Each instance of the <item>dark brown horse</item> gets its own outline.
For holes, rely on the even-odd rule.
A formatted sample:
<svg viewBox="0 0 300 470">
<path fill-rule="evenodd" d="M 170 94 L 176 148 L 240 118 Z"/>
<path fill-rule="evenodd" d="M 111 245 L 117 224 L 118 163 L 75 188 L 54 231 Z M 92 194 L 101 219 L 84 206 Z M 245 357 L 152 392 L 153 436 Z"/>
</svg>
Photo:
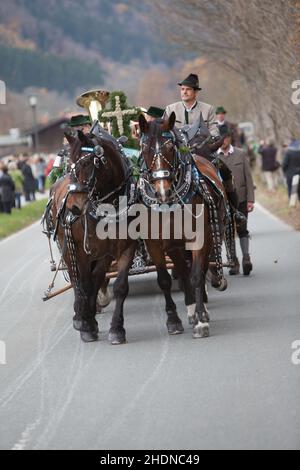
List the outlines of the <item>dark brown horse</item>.
<svg viewBox="0 0 300 470">
<path fill-rule="evenodd" d="M 114 287 L 114 293 L 116 304 L 109 334 L 109 339 L 112 344 L 121 344 L 127 341 L 124 327 L 123 306 L 129 290 L 128 275 L 133 260 L 136 247 L 136 242 L 129 239 L 125 240 L 111 239 L 99 239 L 97 229 L 99 218 L 97 211 L 99 204 L 115 204 L 119 197 L 128 195 L 132 191 L 133 183 L 131 170 L 116 143 L 104 136 L 101 138 L 78 131 L 78 137 L 66 136 L 70 145 L 70 173 L 54 185 L 51 191 L 52 199 L 51 215 L 53 224 L 55 228 L 55 237 L 58 242 L 66 264 L 74 290 L 75 297 L 73 322 L 75 329 L 79 330 L 83 341 L 88 342 L 98 340 L 98 325 L 95 317 L 97 294 L 102 285 L 106 286 L 106 275 L 114 259 L 118 262 L 118 274 Z"/>
<path fill-rule="evenodd" d="M 215 258 L 217 262 L 217 272 L 220 285 L 223 291 L 228 285 L 223 276 L 221 254 L 221 247 L 224 228 L 221 223 L 220 213 L 224 214 L 224 200 L 221 194 L 225 191 L 213 165 L 200 157 L 192 156 L 190 152 L 184 153 L 180 152 L 178 140 L 173 132 L 176 118 L 173 112 L 168 120 L 158 120 L 148 123 L 142 114 L 139 121 L 142 136 L 141 141 L 142 172 L 139 186 L 143 202 L 150 208 L 152 204 L 168 204 L 179 203 L 183 211 L 191 209 L 193 216 L 192 223 L 194 232 L 196 228 L 197 208 L 203 207 L 203 244 L 190 247 L 192 254 L 192 268 L 190 272 L 187 266 L 185 256 L 186 243 L 192 241 L 183 236 L 179 241 L 175 237 L 165 240 L 160 232 L 158 241 L 151 237 L 145 242 L 150 255 L 157 268 L 158 276 L 158 282 L 165 295 L 168 318 L 168 329 L 171 334 L 179 333 L 183 331 L 181 323 L 171 296 L 171 277 L 166 269 L 165 254 L 169 255 L 173 260 L 176 271 L 181 279 L 190 322 L 194 327 L 194 338 L 200 338 L 209 336 L 209 317 L 205 302 L 205 280 L 209 265 L 211 252 L 215 250 Z M 175 230 L 173 222 L 171 233 Z M 214 181 L 214 185 L 210 184 L 210 180 Z"/>
</svg>

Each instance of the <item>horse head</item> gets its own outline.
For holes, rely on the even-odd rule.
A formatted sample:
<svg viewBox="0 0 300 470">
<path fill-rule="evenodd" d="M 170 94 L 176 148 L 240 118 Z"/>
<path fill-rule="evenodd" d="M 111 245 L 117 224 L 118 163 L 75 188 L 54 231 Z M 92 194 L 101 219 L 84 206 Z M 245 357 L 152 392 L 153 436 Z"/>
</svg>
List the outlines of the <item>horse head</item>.
<svg viewBox="0 0 300 470">
<path fill-rule="evenodd" d="M 139 118 L 139 122 L 141 133 L 141 154 L 144 164 L 144 176 L 153 187 L 157 200 L 161 203 L 168 203 L 172 199 L 173 193 L 173 186 L 176 180 L 179 164 L 179 154 L 175 135 L 173 131 L 176 119 L 174 111 L 167 120 L 158 119 L 149 123 L 141 113 Z"/>
<path fill-rule="evenodd" d="M 98 137 L 93 134 L 86 134 L 79 130 L 76 137 L 65 134 L 70 146 L 70 170 L 72 182 L 79 185 L 82 191 L 93 195 L 102 196 L 110 192 L 114 186 L 118 186 L 124 177 L 124 166 L 122 163 L 122 156 L 117 146 L 107 139 Z"/>
</svg>

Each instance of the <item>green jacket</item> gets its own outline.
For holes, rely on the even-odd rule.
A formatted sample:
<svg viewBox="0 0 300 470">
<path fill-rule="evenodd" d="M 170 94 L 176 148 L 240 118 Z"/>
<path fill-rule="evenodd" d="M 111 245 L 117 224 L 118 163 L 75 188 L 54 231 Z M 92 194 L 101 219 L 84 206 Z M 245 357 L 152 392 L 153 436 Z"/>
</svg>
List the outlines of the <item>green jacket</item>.
<svg viewBox="0 0 300 470">
<path fill-rule="evenodd" d="M 20 193 L 24 192 L 23 191 L 23 187 L 24 179 L 21 171 L 19 170 L 12 170 L 14 171 L 9 171 L 9 173 L 15 184 L 15 192 Z"/>
</svg>

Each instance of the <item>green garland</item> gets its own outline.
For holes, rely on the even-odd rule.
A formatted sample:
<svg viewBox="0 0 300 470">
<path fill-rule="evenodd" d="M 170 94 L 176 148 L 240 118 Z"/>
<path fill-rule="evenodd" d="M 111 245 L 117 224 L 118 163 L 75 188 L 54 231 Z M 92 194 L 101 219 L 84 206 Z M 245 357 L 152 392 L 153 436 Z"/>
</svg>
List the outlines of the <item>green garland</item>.
<svg viewBox="0 0 300 470">
<path fill-rule="evenodd" d="M 123 135 L 125 135 L 128 139 L 127 143 L 123 146 L 130 148 L 138 148 L 138 142 L 132 138 L 131 134 L 130 121 L 138 121 L 138 118 L 141 112 L 140 108 L 133 107 L 129 107 L 127 103 L 127 98 L 124 92 L 120 91 L 115 91 L 110 93 L 109 104 L 108 108 L 103 110 L 99 112 L 99 122 L 109 123 L 110 122 L 112 126 L 112 134 L 115 138 L 119 138 L 121 136 L 118 128 L 117 121 L 116 117 L 109 118 L 101 116 L 108 111 L 115 111 L 115 99 L 118 95 L 120 99 L 120 106 L 122 110 L 131 109 L 135 109 L 137 114 L 123 116 L 123 122 L 124 130 Z"/>
</svg>

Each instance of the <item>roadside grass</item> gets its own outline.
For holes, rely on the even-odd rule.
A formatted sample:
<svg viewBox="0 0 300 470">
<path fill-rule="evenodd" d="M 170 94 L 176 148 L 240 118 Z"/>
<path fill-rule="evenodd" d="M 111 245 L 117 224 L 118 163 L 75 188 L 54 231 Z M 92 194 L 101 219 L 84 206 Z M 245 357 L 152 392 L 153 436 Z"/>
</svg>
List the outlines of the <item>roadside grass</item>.
<svg viewBox="0 0 300 470">
<path fill-rule="evenodd" d="M 289 207 L 289 201 L 288 197 L 287 190 L 283 185 L 280 185 L 276 192 L 272 193 L 268 191 L 262 179 L 262 175 L 256 172 L 255 171 L 254 178 L 257 189 L 256 190 L 256 199 L 267 209 L 272 213 L 287 223 L 292 226 L 297 230 L 300 230 L 300 205 L 299 201 L 295 208 Z"/>
<path fill-rule="evenodd" d="M 0 213 L 0 240 L 4 239 L 10 235 L 15 233 L 37 221 L 42 217 L 47 202 L 47 198 L 29 203 L 20 210 L 14 209 L 13 210 L 11 215 L 5 214 Z"/>
</svg>

